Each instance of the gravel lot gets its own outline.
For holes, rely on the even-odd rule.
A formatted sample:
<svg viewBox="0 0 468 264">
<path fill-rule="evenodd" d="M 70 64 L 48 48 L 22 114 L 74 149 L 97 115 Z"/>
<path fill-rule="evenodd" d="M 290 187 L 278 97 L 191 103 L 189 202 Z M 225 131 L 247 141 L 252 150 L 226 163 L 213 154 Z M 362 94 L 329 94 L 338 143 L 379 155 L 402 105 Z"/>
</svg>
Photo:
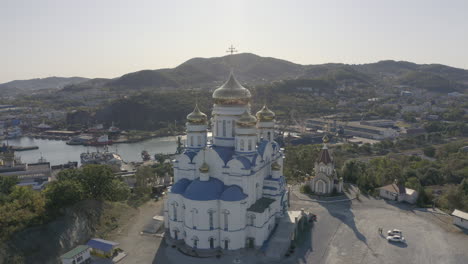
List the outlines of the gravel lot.
<svg viewBox="0 0 468 264">
<path fill-rule="evenodd" d="M 318 220 L 311 231 L 304 233 L 301 245 L 292 256 L 281 261 L 281 263 L 320 263 L 324 264 L 347 263 L 419 263 L 423 264 L 458 263 L 468 263 L 468 234 L 453 226 L 450 217 L 412 209 L 409 205 L 398 204 L 378 199 L 371 199 L 361 196 L 361 201 L 355 200 L 335 203 L 331 202 L 316 202 L 301 200 L 292 193 L 291 198 L 291 210 L 298 210 L 302 208 L 317 214 Z M 132 222 L 132 226 L 127 234 L 122 234 L 121 239 L 115 239 L 121 243 L 121 248 L 130 254 L 121 263 L 155 263 L 160 264 L 171 263 L 175 264 L 184 263 L 190 264 L 233 263 L 234 258 L 240 258 L 241 263 L 269 263 L 257 251 L 249 251 L 237 256 L 224 256 L 219 259 L 211 258 L 200 259 L 183 255 L 175 249 L 167 247 L 160 238 L 149 236 L 143 236 L 139 234 L 152 216 L 154 212 L 160 212 L 162 202 L 157 202 L 140 209 L 140 213 Z M 379 227 L 383 227 L 384 233 L 390 229 L 397 228 L 402 230 L 407 242 L 406 244 L 390 243 L 377 232 Z"/>
</svg>

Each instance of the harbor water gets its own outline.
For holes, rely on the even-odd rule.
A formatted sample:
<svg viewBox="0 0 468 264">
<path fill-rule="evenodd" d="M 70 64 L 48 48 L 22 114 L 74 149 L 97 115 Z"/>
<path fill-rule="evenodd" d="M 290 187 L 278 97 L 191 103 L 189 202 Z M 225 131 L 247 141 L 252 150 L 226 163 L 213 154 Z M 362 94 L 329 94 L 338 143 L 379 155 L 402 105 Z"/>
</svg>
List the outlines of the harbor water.
<svg viewBox="0 0 468 264">
<path fill-rule="evenodd" d="M 25 147 L 28 146 L 38 146 L 40 149 L 17 152 L 14 152 L 16 156 L 21 158 L 21 161 L 25 163 L 36 163 L 41 157 L 41 156 L 51 163 L 51 165 L 57 165 L 66 163 L 70 161 L 76 161 L 80 162 L 80 154 L 87 151 L 92 152 L 97 150 L 104 151 L 104 147 L 96 147 L 77 145 L 67 145 L 66 141 L 58 140 L 36 139 L 28 137 L 23 137 L 21 138 L 8 140 L 8 145 Z M 170 137 L 165 137 L 155 138 L 135 143 L 125 143 L 108 146 L 109 151 L 118 153 L 124 161 L 128 162 L 135 161 L 142 161 L 141 152 L 145 149 L 154 159 L 154 154 L 158 153 L 169 154 L 175 154 L 177 147 L 177 136 L 172 136 Z M 185 141 L 185 136 L 182 136 L 183 141 Z M 3 141 L 6 145 L 7 142 Z"/>
</svg>

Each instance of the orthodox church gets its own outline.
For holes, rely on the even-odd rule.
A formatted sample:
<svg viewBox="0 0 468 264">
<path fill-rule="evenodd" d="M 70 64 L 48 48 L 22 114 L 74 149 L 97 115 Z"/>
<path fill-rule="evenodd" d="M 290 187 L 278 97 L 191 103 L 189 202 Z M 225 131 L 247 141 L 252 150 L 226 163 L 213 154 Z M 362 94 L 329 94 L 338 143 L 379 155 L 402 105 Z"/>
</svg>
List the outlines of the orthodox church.
<svg viewBox="0 0 468 264">
<path fill-rule="evenodd" d="M 187 133 L 186 145 L 183 152 L 177 156 L 173 162 L 174 172 L 174 183 L 167 195 L 164 212 L 166 232 L 172 242 L 183 244 L 196 251 L 215 249 L 232 250 L 261 247 L 273 231 L 280 218 L 287 213 L 288 196 L 282 171 L 283 161 L 283 154 L 279 146 L 274 140 L 275 114 L 265 106 L 253 116 L 250 108 L 251 92 L 241 85 L 231 72 L 228 80 L 212 94 L 214 103 L 211 120 L 212 140 L 208 141 L 207 136 L 208 125 L 207 115 L 201 112 L 197 106 L 187 117 L 186 129 Z"/>
<path fill-rule="evenodd" d="M 315 175 L 309 183 L 310 188 L 313 193 L 318 194 L 331 194 L 334 188 L 337 192 L 341 193 L 343 188 L 343 178 L 338 179 L 335 169 L 333 159 L 329 152 L 327 145 L 329 140 L 327 136 L 324 136 L 323 141 L 323 146 L 314 165 Z"/>
</svg>

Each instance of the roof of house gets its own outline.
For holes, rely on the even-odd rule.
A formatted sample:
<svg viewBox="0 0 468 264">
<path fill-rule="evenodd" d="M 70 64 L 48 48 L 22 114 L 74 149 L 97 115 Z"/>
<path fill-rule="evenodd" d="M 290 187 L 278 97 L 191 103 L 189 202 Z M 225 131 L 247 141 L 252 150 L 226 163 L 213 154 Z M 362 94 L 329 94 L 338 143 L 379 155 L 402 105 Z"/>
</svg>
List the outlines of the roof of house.
<svg viewBox="0 0 468 264">
<path fill-rule="evenodd" d="M 102 251 L 107 252 L 113 249 L 113 247 L 119 245 L 119 243 L 102 239 L 96 238 L 92 238 L 94 239 L 89 240 L 87 244 L 90 247 L 94 249 L 97 249 Z"/>
<path fill-rule="evenodd" d="M 455 209 L 452 213 L 452 215 L 463 219 L 466 220 L 468 220 L 468 213 Z"/>
<path fill-rule="evenodd" d="M 383 189 L 394 193 L 405 194 L 407 188 L 406 188 L 402 185 L 398 185 L 394 183 L 388 185 L 380 187 L 379 189 Z"/>
<path fill-rule="evenodd" d="M 70 259 L 81 253 L 89 248 L 89 246 L 85 245 L 80 245 L 62 255 L 61 258 L 66 259 Z"/>
</svg>

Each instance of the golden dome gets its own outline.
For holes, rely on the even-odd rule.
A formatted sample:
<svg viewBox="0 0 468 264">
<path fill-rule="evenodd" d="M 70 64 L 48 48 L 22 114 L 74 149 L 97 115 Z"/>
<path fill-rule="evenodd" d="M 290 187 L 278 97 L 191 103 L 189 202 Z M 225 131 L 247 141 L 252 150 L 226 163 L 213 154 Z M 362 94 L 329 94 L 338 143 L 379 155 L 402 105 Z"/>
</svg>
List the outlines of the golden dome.
<svg viewBox="0 0 468 264">
<path fill-rule="evenodd" d="M 204 163 L 200 166 L 199 171 L 202 173 L 208 173 L 209 169 L 209 167 L 207 163 L 206 162 L 202 162 Z"/>
<path fill-rule="evenodd" d="M 228 80 L 220 87 L 215 90 L 212 96 L 215 104 L 234 105 L 241 104 L 248 104 L 251 98 L 251 94 L 249 90 L 242 86 L 235 78 L 231 72 Z"/>
<path fill-rule="evenodd" d="M 322 138 L 323 142 L 324 143 L 328 143 L 329 141 L 329 139 L 327 135 L 326 135 Z"/>
<path fill-rule="evenodd" d="M 275 113 L 269 109 L 265 104 L 262 109 L 256 113 L 256 116 L 257 118 L 260 122 L 265 121 L 270 121 L 274 120 L 275 116 Z"/>
<path fill-rule="evenodd" d="M 276 161 L 272 163 L 271 168 L 271 169 L 275 171 L 279 171 L 281 169 L 281 165 Z"/>
<path fill-rule="evenodd" d="M 241 127 L 253 127 L 255 126 L 257 121 L 256 117 L 252 115 L 246 110 L 240 117 L 240 118 L 236 120 L 236 124 Z"/>
<path fill-rule="evenodd" d="M 198 107 L 198 104 L 197 104 L 192 112 L 186 117 L 189 123 L 196 124 L 206 124 L 207 122 L 207 115 L 201 112 Z"/>
</svg>

